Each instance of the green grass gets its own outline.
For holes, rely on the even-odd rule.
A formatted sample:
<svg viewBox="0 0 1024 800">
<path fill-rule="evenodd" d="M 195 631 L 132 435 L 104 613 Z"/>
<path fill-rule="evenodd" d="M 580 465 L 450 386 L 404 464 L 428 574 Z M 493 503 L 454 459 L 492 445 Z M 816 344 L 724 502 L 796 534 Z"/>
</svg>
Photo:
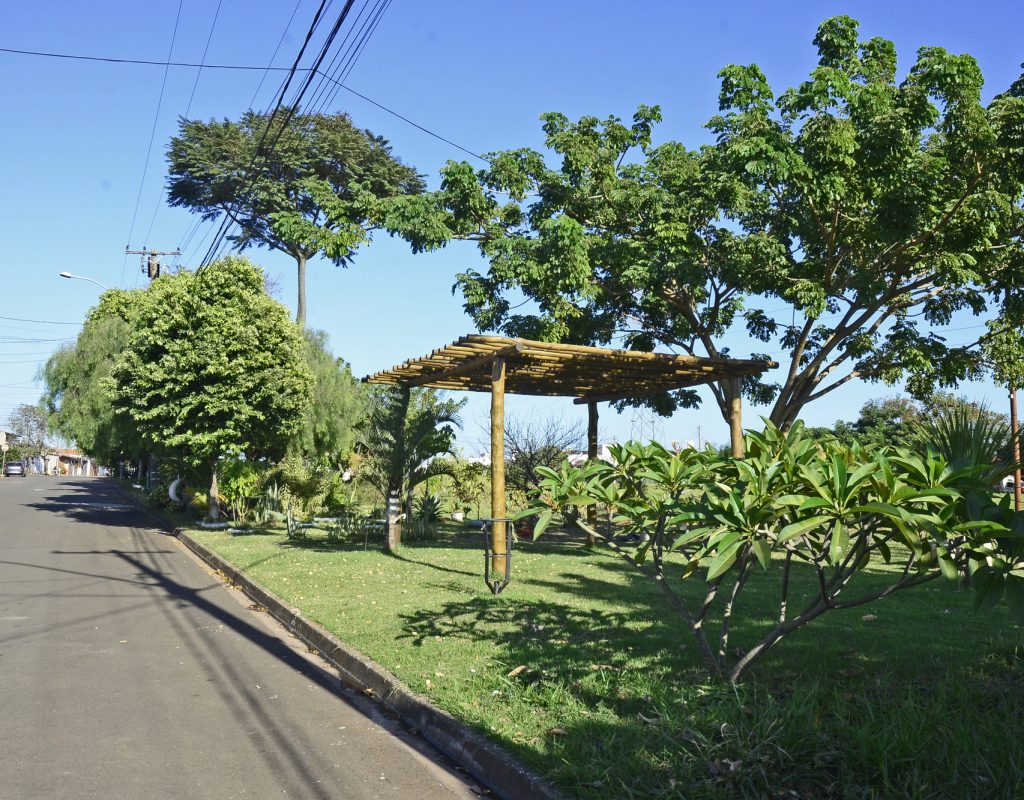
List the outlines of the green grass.
<svg viewBox="0 0 1024 800">
<path fill-rule="evenodd" d="M 243 535 L 198 531 L 193 534 L 284 599 L 393 672 L 414 689 L 496 740 L 576 798 L 903 798 L 1024 797 L 1024 748 L 1018 735 L 1024 721 L 1024 657 L 1020 627 L 1001 609 L 980 616 L 971 610 L 970 596 L 937 581 L 858 608 L 824 616 L 773 649 L 738 689 L 708 683 L 691 642 L 653 583 L 609 553 L 591 551 L 556 534 L 516 546 L 512 584 L 496 598 L 484 587 L 481 533 L 454 533 L 441 543 L 406 546 L 398 556 L 356 546 L 333 546 L 317 535 L 293 544 L 277 534 Z M 753 578 L 739 601 L 732 643 L 751 645 L 776 614 L 777 573 Z M 861 575 L 865 590 L 888 579 L 881 565 Z M 814 590 L 806 576 L 799 575 L 796 594 Z"/>
</svg>

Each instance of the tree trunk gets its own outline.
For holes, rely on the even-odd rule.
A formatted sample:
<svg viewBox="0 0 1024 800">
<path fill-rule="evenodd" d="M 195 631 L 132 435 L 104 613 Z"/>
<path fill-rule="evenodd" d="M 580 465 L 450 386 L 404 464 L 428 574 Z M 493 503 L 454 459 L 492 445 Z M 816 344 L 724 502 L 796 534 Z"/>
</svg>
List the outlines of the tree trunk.
<svg viewBox="0 0 1024 800">
<path fill-rule="evenodd" d="M 209 516 L 212 521 L 217 522 L 220 518 L 220 508 L 218 482 L 217 467 L 217 460 L 216 458 L 211 461 L 211 482 L 209 496 Z"/>
<path fill-rule="evenodd" d="M 307 256 L 300 254 L 295 257 L 297 264 L 297 277 L 298 289 L 296 321 L 301 327 L 305 327 L 306 313 L 306 276 Z"/>
</svg>

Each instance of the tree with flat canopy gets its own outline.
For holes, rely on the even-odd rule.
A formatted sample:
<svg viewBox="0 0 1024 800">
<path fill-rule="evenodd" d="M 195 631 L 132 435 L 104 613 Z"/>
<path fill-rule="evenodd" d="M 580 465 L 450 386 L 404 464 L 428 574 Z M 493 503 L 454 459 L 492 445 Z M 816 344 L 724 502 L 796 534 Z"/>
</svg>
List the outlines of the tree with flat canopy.
<svg viewBox="0 0 1024 800">
<path fill-rule="evenodd" d="M 130 416 L 144 440 L 174 451 L 181 459 L 210 472 L 210 518 L 219 519 L 218 472 L 220 458 L 234 454 L 253 460 L 262 458 L 277 459 L 284 454 L 291 436 L 299 430 L 310 401 L 312 379 L 303 354 L 304 341 L 299 327 L 289 319 L 286 308 L 265 293 L 263 271 L 243 258 L 229 256 L 196 273 L 183 272 L 158 278 L 149 288 L 135 318 L 131 333 L 113 369 L 109 386 L 114 409 Z"/>
<path fill-rule="evenodd" d="M 613 117 L 570 120 L 558 112 L 542 115 L 547 147 L 560 162 L 552 166 L 544 153 L 525 148 L 491 154 L 486 169 L 449 161 L 438 192 L 379 203 L 376 211 L 387 228 L 409 239 L 415 251 L 439 248 L 456 239 L 475 241 L 488 263 L 487 271 L 467 270 L 457 277 L 466 308 L 480 329 L 543 340 L 598 344 L 618 340 L 637 350 L 659 346 L 695 355 L 729 358 L 728 338 L 742 328 L 754 339 L 784 352 L 781 384 L 744 378 L 742 392 L 758 404 L 771 404 L 770 421 L 784 429 L 800 416 L 802 409 L 854 379 L 906 383 L 916 397 L 984 373 L 984 341 L 955 346 L 933 331 L 962 310 L 999 315 L 1005 288 L 1019 296 L 1024 184 L 1024 99 L 1015 88 L 983 104 L 982 75 L 974 58 L 923 46 L 906 76 L 899 81 L 894 43 L 878 37 L 860 41 L 857 22 L 842 15 L 823 22 L 817 32 L 818 63 L 804 83 L 776 94 L 758 65 L 729 66 L 721 71 L 720 112 L 707 123 L 714 141 L 694 150 L 676 142 L 652 143 L 660 109 L 641 105 L 630 126 Z M 692 390 L 644 399 L 664 413 L 700 402 Z M 732 388 L 725 382 L 711 386 L 716 402 L 728 420 Z"/>
<path fill-rule="evenodd" d="M 62 345 L 47 361 L 41 371 L 44 387 L 41 403 L 48 416 L 51 429 L 102 463 L 113 464 L 123 457 L 142 457 L 147 451 L 131 418 L 111 406 L 107 385 L 115 363 L 128 341 L 135 315 L 144 300 L 145 291 L 110 289 L 102 294 L 97 305 L 90 309 L 74 344 Z"/>
<path fill-rule="evenodd" d="M 231 238 L 239 252 L 254 244 L 283 252 L 296 259 L 298 286 L 296 320 L 303 325 L 306 317 L 306 267 L 309 260 L 320 254 L 339 266 L 349 266 L 358 247 L 369 240 L 372 232 L 365 211 L 366 199 L 418 193 L 425 187 L 417 171 L 394 156 L 387 140 L 355 125 L 347 114 L 301 114 L 285 107 L 271 114 L 248 111 L 238 120 L 179 120 L 179 134 L 170 140 L 168 190 L 169 205 L 186 208 L 211 221 L 225 214 L 239 229 Z"/>
</svg>

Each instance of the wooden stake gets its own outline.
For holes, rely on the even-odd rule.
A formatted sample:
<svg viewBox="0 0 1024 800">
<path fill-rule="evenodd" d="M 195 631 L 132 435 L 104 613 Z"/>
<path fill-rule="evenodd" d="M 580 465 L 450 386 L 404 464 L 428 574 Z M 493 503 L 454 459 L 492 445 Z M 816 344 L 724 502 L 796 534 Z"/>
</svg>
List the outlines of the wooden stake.
<svg viewBox="0 0 1024 800">
<path fill-rule="evenodd" d="M 742 416 L 741 381 L 738 377 L 729 379 L 730 420 L 731 452 L 734 457 L 742 457 L 744 454 L 743 439 Z"/>
<path fill-rule="evenodd" d="M 1017 392 L 1015 387 L 1011 384 L 1009 388 L 1010 402 L 1011 432 L 1013 447 L 1013 459 L 1016 466 L 1014 474 L 1014 499 L 1015 511 L 1020 512 L 1022 508 L 1022 496 L 1020 460 L 1021 455 L 1020 451 L 1019 426 L 1017 404 Z"/>
<path fill-rule="evenodd" d="M 598 425 L 599 415 L 596 401 L 590 401 L 588 405 L 588 460 L 596 460 L 598 453 Z M 587 522 L 591 530 L 596 530 L 597 522 L 597 509 L 595 504 L 587 507 Z M 587 547 L 597 547 L 597 538 L 593 533 L 587 533 Z"/>
<path fill-rule="evenodd" d="M 505 428 L 504 422 L 505 410 L 504 400 L 506 372 L 505 358 L 498 358 L 493 361 L 491 380 L 491 516 L 493 520 L 491 531 L 491 545 L 492 553 L 505 553 L 506 547 L 505 521 L 501 521 L 506 515 L 504 442 Z M 491 572 L 497 579 L 505 575 L 506 561 L 504 556 L 492 557 Z"/>
</svg>

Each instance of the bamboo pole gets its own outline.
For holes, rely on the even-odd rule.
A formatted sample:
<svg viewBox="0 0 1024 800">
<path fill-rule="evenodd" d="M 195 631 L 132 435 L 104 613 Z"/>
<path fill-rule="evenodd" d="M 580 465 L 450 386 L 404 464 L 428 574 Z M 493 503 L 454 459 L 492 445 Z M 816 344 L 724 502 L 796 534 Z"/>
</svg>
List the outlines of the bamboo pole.
<svg viewBox="0 0 1024 800">
<path fill-rule="evenodd" d="M 588 403 L 588 460 L 592 461 L 597 459 L 598 453 L 598 425 L 599 417 L 597 403 L 592 401 Z M 587 520 L 590 530 L 597 530 L 597 512 L 596 503 L 587 507 Z M 598 538 L 592 533 L 587 533 L 587 547 L 596 547 Z"/>
<path fill-rule="evenodd" d="M 1016 466 L 1014 473 L 1014 501 L 1015 511 L 1020 512 L 1022 508 L 1022 496 L 1020 458 L 1020 448 L 1019 425 L 1017 403 L 1017 389 L 1012 383 L 1009 388 L 1011 427 L 1011 432 L 1013 447 L 1013 459 Z"/>
<path fill-rule="evenodd" d="M 505 405 L 504 404 L 506 365 L 504 358 L 496 358 L 493 363 L 491 381 L 491 516 L 494 521 L 491 528 L 491 553 L 505 553 L 506 545 L 505 524 L 506 510 L 505 485 L 504 428 Z M 499 577 L 504 575 L 506 560 L 504 556 L 492 556 L 491 571 L 492 575 Z"/>
<path fill-rule="evenodd" d="M 739 378 L 730 378 L 728 382 L 729 386 L 730 418 L 729 422 L 730 428 L 731 450 L 733 457 L 742 457 L 744 453 L 743 440 L 742 415 L 741 382 Z"/>
</svg>

